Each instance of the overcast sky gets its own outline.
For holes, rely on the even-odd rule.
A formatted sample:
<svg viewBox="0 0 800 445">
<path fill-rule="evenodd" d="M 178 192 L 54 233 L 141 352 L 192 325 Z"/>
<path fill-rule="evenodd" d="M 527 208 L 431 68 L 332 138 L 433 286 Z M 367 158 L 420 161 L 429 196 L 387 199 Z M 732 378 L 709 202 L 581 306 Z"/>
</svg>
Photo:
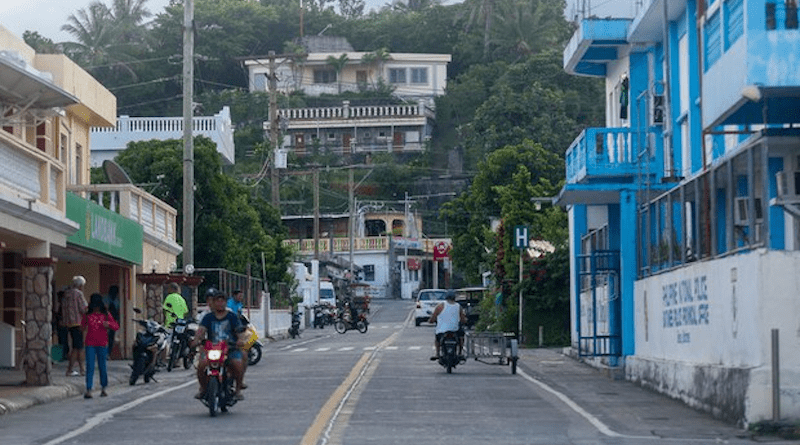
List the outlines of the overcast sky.
<svg viewBox="0 0 800 445">
<path fill-rule="evenodd" d="M 87 7 L 93 0 L 0 0 L 0 23 L 20 38 L 25 30 L 32 30 L 57 42 L 72 40 L 70 35 L 60 30 L 61 26 L 67 23 L 67 17 L 79 9 Z M 590 7 L 593 14 L 601 17 L 611 15 L 617 16 L 630 14 L 635 0 L 567 0 L 568 7 L 565 13 L 570 19 L 577 6 L 583 5 L 585 1 Z M 148 0 L 146 4 L 149 10 L 154 13 L 161 12 L 170 0 Z M 377 9 L 390 1 L 388 0 L 366 0 L 366 10 Z M 103 0 L 105 4 L 110 4 L 110 0 Z"/>
</svg>

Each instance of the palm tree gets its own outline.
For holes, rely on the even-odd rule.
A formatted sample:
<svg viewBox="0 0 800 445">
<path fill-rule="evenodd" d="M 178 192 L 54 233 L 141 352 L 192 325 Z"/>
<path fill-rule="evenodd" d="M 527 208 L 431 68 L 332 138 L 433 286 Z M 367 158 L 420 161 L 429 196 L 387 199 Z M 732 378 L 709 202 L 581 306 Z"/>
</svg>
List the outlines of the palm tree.
<svg viewBox="0 0 800 445">
<path fill-rule="evenodd" d="M 137 76 L 130 64 L 135 58 L 132 54 L 143 41 L 145 33 L 141 22 L 152 14 L 144 7 L 145 0 L 113 0 L 111 9 L 99 1 L 94 1 L 86 8 L 82 8 L 69 16 L 66 24 L 60 28 L 75 37 L 76 41 L 63 43 L 64 51 L 80 65 L 94 74 L 105 69 L 124 72 L 135 80 Z"/>
<path fill-rule="evenodd" d="M 326 63 L 335 69 L 336 75 L 337 84 L 338 90 L 338 94 L 341 94 L 341 73 L 349 60 L 349 58 L 346 53 L 342 53 L 339 57 L 327 56 Z"/>
<path fill-rule="evenodd" d="M 508 51 L 517 55 L 517 59 L 538 53 L 547 48 L 562 45 L 564 40 L 569 37 L 569 29 L 562 13 L 562 0 L 511 0 L 498 3 L 495 12 L 495 18 L 498 24 L 491 37 L 491 43 L 501 47 L 503 51 Z"/>
<path fill-rule="evenodd" d="M 483 22 L 484 58 L 488 60 L 492 26 L 492 22 L 494 15 L 494 8 L 496 0 L 469 0 L 469 18 L 468 18 L 465 31 L 469 32 L 472 26 L 480 22 Z"/>
</svg>

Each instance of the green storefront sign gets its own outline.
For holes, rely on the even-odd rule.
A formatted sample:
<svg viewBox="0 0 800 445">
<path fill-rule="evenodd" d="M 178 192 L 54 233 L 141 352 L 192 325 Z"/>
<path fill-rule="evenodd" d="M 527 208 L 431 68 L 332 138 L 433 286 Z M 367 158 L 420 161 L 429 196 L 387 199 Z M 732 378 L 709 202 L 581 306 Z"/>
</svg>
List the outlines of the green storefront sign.
<svg viewBox="0 0 800 445">
<path fill-rule="evenodd" d="M 80 225 L 80 230 L 66 240 L 70 243 L 110 256 L 141 265 L 142 261 L 143 229 L 141 225 L 129 219 L 107 209 L 95 203 L 84 199 L 68 191 L 66 195 L 66 217 Z"/>
</svg>

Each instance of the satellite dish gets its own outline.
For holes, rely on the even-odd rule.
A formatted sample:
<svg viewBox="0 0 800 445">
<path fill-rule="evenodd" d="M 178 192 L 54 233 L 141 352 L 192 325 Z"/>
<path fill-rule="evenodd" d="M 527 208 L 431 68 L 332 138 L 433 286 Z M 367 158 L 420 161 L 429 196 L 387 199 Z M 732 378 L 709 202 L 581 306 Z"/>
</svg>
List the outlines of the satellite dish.
<svg viewBox="0 0 800 445">
<path fill-rule="evenodd" d="M 107 178 L 110 184 L 131 184 L 132 182 L 128 175 L 117 163 L 112 160 L 105 160 L 102 165 Z"/>
</svg>

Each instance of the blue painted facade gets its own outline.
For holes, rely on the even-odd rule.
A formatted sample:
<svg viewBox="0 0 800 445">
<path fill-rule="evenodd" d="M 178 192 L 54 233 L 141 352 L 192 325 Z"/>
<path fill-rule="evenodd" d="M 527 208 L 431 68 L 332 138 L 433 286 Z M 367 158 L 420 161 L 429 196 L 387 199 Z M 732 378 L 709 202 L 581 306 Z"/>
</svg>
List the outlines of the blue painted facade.
<svg viewBox="0 0 800 445">
<path fill-rule="evenodd" d="M 757 251 L 795 254 L 800 248 L 800 36 L 796 0 L 668 0 L 646 0 L 633 19 L 583 19 L 564 52 L 564 69 L 571 74 L 606 79 L 606 128 L 588 128 L 578 135 L 566 152 L 566 184 L 557 200 L 569 209 L 572 258 L 572 348 L 581 355 L 615 367 L 638 355 L 637 339 L 650 338 L 652 332 L 642 333 L 651 315 L 642 307 L 663 296 L 637 291 L 652 286 L 653 278 L 693 274 L 703 262 L 708 267 L 729 267 L 719 262 Z M 715 414 L 744 423 L 761 415 L 733 405 Z M 657 359 L 665 362 L 685 360 L 680 354 L 660 344 Z M 693 394 L 688 395 L 702 408 L 715 403 Z M 741 393 L 742 406 L 748 396 L 746 389 Z"/>
</svg>

